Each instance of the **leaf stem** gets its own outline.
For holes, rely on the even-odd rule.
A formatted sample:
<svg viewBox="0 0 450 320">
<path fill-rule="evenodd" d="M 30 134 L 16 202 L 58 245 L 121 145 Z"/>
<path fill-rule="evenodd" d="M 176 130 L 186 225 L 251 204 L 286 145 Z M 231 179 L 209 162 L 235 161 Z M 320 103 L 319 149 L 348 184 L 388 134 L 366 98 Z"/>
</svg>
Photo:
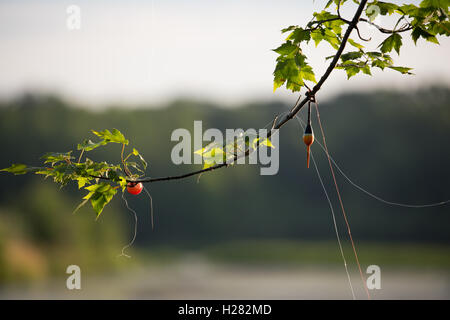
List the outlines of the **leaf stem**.
<svg viewBox="0 0 450 320">
<path fill-rule="evenodd" d="M 127 167 L 123 157 L 125 147 L 125 143 L 123 143 L 122 146 L 121 155 L 121 159 L 124 169 L 125 174 L 129 177 L 131 176 L 131 174 L 128 168 Z"/>
<path fill-rule="evenodd" d="M 81 152 L 77 163 L 79 164 L 80 162 L 85 149 L 83 148 Z"/>
</svg>

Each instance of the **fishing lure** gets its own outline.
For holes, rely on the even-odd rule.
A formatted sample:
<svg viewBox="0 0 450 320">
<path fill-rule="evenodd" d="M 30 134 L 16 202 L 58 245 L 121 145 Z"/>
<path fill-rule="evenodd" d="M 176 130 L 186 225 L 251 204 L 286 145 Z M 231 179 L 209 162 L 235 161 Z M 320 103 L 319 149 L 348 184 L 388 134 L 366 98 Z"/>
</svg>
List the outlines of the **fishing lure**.
<svg viewBox="0 0 450 320">
<path fill-rule="evenodd" d="M 310 147 L 314 141 L 314 134 L 311 125 L 311 106 L 309 103 L 308 108 L 308 121 L 306 126 L 305 131 L 303 135 L 303 140 L 307 148 L 307 168 L 309 168 L 310 158 Z"/>
</svg>

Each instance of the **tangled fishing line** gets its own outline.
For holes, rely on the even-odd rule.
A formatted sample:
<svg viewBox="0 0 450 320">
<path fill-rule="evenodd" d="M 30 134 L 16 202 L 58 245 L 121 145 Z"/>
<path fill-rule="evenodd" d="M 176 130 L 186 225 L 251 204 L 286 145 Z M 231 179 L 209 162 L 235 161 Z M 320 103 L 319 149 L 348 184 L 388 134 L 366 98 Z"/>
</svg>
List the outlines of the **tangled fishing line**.
<svg viewBox="0 0 450 320">
<path fill-rule="evenodd" d="M 342 198 L 340 192 L 333 169 L 333 164 L 339 172 L 351 185 L 373 198 L 385 204 L 410 208 L 424 208 L 444 205 L 450 203 L 450 199 L 443 201 L 426 204 L 418 204 L 420 205 L 395 202 L 386 200 L 370 192 L 350 179 L 338 165 L 329 152 L 327 146 L 324 132 L 320 117 L 318 105 L 313 96 L 312 102 L 314 102 L 317 116 L 317 119 L 321 132 L 323 143 L 322 145 L 318 140 L 317 142 L 326 155 L 328 160 L 330 169 L 333 179 L 347 229 L 361 278 L 368 298 L 371 299 L 362 271 L 359 261 L 355 245 L 351 234 L 351 230 L 343 204 Z M 337 240 L 342 259 L 343 259 L 345 269 L 353 299 L 356 299 L 353 287 L 351 281 L 345 256 L 343 251 L 335 214 L 334 209 L 315 160 L 315 159 L 311 150 L 311 157 L 320 183 L 325 195 L 331 211 L 333 221 L 333 225 Z M 307 126 L 298 115 L 295 115 L 296 119 L 304 132 Z M 309 104 L 308 117 L 308 123 L 310 123 L 310 110 L 311 106 Z"/>
<path fill-rule="evenodd" d="M 134 243 L 136 239 L 137 234 L 138 218 L 136 211 L 129 206 L 128 202 L 125 197 L 125 192 L 122 192 L 122 198 L 126 207 L 130 212 L 133 216 L 134 220 L 134 228 L 133 235 L 131 241 L 122 248 L 121 252 L 118 256 L 118 257 L 122 257 L 123 256 L 129 258 L 131 258 L 131 256 L 125 253 L 126 249 L 130 248 Z M 152 230 L 154 229 L 154 225 L 153 206 L 153 200 L 151 195 L 145 187 L 143 187 L 144 192 L 145 191 L 147 195 L 150 200 L 150 213 Z"/>
</svg>

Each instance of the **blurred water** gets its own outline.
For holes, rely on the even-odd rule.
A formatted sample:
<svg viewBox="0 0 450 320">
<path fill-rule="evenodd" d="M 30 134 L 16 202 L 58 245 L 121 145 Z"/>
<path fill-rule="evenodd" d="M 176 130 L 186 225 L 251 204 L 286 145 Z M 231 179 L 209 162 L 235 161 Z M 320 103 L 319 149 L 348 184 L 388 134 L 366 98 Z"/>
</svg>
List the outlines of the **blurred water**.
<svg viewBox="0 0 450 320">
<path fill-rule="evenodd" d="M 335 268 L 329 269 L 318 266 L 297 268 L 279 267 L 229 266 L 212 264 L 200 259 L 187 259 L 187 260 L 163 266 L 147 265 L 123 273 L 82 277 L 82 289 L 69 291 L 65 286 L 65 277 L 25 287 L 16 286 L 12 287 L 4 286 L 0 288 L 0 299 L 352 299 L 344 270 Z M 395 269 L 382 270 L 381 290 L 371 290 L 372 299 L 450 299 L 450 274 L 444 271 L 428 270 L 403 270 Z M 366 299 L 357 271 L 353 270 L 352 279 L 358 299 Z"/>
</svg>

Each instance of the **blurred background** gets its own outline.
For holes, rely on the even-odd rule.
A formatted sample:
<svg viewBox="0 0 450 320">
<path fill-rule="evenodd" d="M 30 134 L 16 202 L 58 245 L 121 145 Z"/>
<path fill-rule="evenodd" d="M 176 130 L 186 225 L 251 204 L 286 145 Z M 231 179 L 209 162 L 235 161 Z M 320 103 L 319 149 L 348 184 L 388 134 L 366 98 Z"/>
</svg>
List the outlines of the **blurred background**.
<svg viewBox="0 0 450 320">
<path fill-rule="evenodd" d="M 278 31 L 287 25 L 308 23 L 313 11 L 322 9 L 326 1 L 163 1 L 2 1 L 0 7 L 0 132 L 2 139 L 0 169 L 15 163 L 38 165 L 44 152 L 63 152 L 76 149 L 76 144 L 93 135 L 89 131 L 118 128 L 149 161 L 148 176 L 172 175 L 200 168 L 199 164 L 175 166 L 169 157 L 175 143 L 170 141 L 171 132 L 179 127 L 193 131 L 193 121 L 202 119 L 204 128 L 262 128 L 276 115 L 290 110 L 297 97 L 283 89 L 272 94 L 272 77 L 275 55 L 271 50 L 284 40 Z M 126 199 L 138 215 L 136 243 L 127 251 L 131 258 L 117 257 L 133 236 L 134 219 L 119 195 L 107 206 L 98 221 L 89 205 L 72 215 L 85 193 L 72 184 L 61 190 L 58 185 L 34 175 L 13 176 L 2 172 L 0 179 L 0 299 L 92 298 L 175 299 L 352 299 L 336 239 L 329 205 L 313 167 L 306 170 L 305 151 L 298 122 L 292 121 L 280 131 L 280 170 L 276 176 L 261 176 L 257 165 L 242 165 L 175 182 L 160 182 L 147 186 L 154 200 L 155 228 L 151 228 L 149 200 L 145 195 Z M 344 173 L 357 184 L 385 200 L 421 205 L 450 199 L 450 77 L 448 60 L 450 41 L 440 38 L 441 46 L 420 42 L 415 46 L 406 40 L 397 64 L 414 68 L 415 76 L 403 76 L 393 71 L 374 72 L 374 77 L 359 75 L 346 82 L 346 75 L 337 69 L 317 96 L 330 152 Z M 450 205 L 418 209 L 387 205 L 361 192 L 338 173 L 337 178 L 364 272 L 370 264 L 381 267 L 381 289 L 370 291 L 375 299 L 450 299 Z M 335 211 L 353 286 L 358 298 L 365 298 L 325 155 L 316 143 L 312 149 Z M 333 52 L 327 46 L 307 47 L 317 76 L 327 67 L 323 58 Z M 74 263 L 82 270 L 82 290 L 67 290 L 65 268 Z M 89 158 L 117 162 L 121 147 L 113 145 L 90 153 Z M 80 7 L 81 28 L 73 30 L 67 27 L 69 5 Z M 365 35 L 374 37 L 374 48 L 383 40 L 372 28 L 360 29 Z M 355 7 L 350 3 L 345 12 L 350 16 Z"/>
</svg>

